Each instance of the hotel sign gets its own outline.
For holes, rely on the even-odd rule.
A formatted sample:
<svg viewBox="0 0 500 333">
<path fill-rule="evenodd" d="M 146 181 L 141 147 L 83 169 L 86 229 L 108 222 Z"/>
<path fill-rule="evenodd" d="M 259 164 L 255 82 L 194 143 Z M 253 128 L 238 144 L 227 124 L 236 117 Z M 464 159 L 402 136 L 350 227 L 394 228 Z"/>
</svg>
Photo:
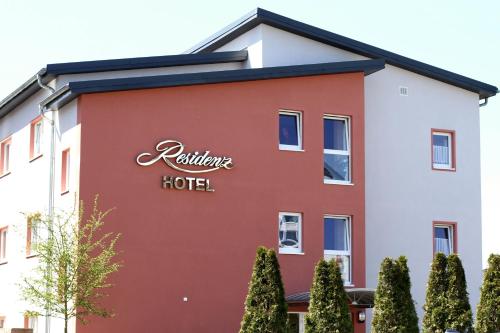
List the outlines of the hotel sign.
<svg viewBox="0 0 500 333">
<path fill-rule="evenodd" d="M 228 170 L 233 167 L 232 158 L 224 156 L 212 156 L 208 150 L 202 153 L 197 151 L 185 153 L 185 147 L 181 142 L 174 140 L 166 140 L 160 142 L 156 145 L 154 153 L 145 152 L 138 155 L 136 159 L 137 164 L 144 166 L 150 166 L 158 162 L 162 161 L 170 168 L 177 171 L 193 174 L 207 173 L 222 169 Z M 162 176 L 162 187 L 166 189 L 180 189 L 212 192 L 215 190 L 210 187 L 210 180 L 205 178 Z"/>
</svg>

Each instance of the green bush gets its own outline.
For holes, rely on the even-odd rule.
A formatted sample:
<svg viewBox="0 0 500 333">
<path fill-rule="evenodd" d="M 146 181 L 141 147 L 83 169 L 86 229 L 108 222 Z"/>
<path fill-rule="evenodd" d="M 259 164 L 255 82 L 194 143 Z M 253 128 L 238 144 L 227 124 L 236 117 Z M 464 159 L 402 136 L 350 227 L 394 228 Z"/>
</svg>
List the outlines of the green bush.
<svg viewBox="0 0 500 333">
<path fill-rule="evenodd" d="M 446 323 L 446 328 L 458 330 L 460 332 L 472 332 L 472 312 L 468 296 L 466 279 L 464 270 L 460 258 L 455 253 L 448 256 L 447 262 L 448 278 L 447 297 L 448 317 Z"/>
<path fill-rule="evenodd" d="M 476 329 L 476 333 L 487 333 L 500 332 L 500 255 L 495 254 L 491 254 L 488 260 L 488 268 L 485 273 L 481 289 L 481 294 L 479 304 L 477 308 Z"/>
<path fill-rule="evenodd" d="M 446 324 L 448 319 L 447 296 L 448 283 L 447 262 L 446 256 L 442 253 L 437 253 L 433 260 L 427 286 L 426 301 L 424 305 L 423 330 L 424 333 L 444 333 L 446 329 Z"/>
<path fill-rule="evenodd" d="M 334 260 L 327 262 L 321 259 L 316 266 L 312 285 L 310 293 L 310 298 L 309 311 L 306 315 L 305 324 L 305 333 L 328 333 L 332 332 L 339 333 L 351 333 L 353 328 L 349 313 L 348 299 L 344 287 L 339 267 Z"/>
<path fill-rule="evenodd" d="M 386 258 L 382 261 L 378 279 L 378 283 L 375 295 L 375 299 L 374 316 L 372 322 L 372 333 L 418 333 L 418 319 L 411 293 L 411 284 L 406 257 L 400 257 L 396 260 Z"/>
<path fill-rule="evenodd" d="M 287 306 L 285 301 L 284 290 L 280 272 L 279 264 L 274 250 L 258 247 L 248 293 L 245 304 L 245 310 L 241 326 L 240 333 L 287 333 Z"/>
</svg>

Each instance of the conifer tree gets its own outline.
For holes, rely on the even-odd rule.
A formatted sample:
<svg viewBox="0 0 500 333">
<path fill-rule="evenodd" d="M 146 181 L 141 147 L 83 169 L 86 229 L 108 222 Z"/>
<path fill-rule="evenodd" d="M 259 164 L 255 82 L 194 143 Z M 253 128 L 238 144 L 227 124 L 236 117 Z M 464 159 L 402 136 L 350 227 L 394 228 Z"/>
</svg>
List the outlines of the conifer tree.
<svg viewBox="0 0 500 333">
<path fill-rule="evenodd" d="M 446 329 L 446 323 L 448 319 L 447 298 L 448 281 L 447 272 L 447 257 L 442 253 L 437 253 L 432 263 L 429 278 L 427 285 L 426 300 L 424 306 L 423 329 L 423 333 L 444 333 Z"/>
<path fill-rule="evenodd" d="M 449 255 L 447 260 L 448 274 L 448 288 L 447 292 L 448 302 L 448 318 L 446 322 L 446 329 L 454 329 L 464 333 L 472 331 L 472 312 L 468 296 L 466 279 L 464 270 L 460 258 L 455 254 Z"/>
<path fill-rule="evenodd" d="M 399 332 L 410 333 L 418 333 L 418 319 L 411 293 L 411 283 L 406 258 L 402 256 L 395 260 L 386 257 L 382 262 L 378 280 L 378 285 L 375 294 L 375 302 L 374 315 L 372 323 L 372 332 L 377 333 Z"/>
<path fill-rule="evenodd" d="M 400 296 L 398 301 L 401 310 L 400 313 L 400 321 L 398 326 L 401 327 L 401 332 L 410 333 L 419 333 L 418 322 L 418 318 L 415 307 L 415 304 L 412 298 L 411 291 L 411 282 L 406 257 L 400 256 L 395 262 L 395 266 L 398 270 L 398 289 L 397 291 Z"/>
<path fill-rule="evenodd" d="M 343 282 L 338 264 L 332 259 L 329 263 L 322 258 L 316 266 L 312 285 L 310 293 L 310 300 L 309 311 L 306 316 L 305 325 L 305 333 L 328 333 L 332 332 L 339 333 L 351 333 L 353 329 L 351 320 L 349 316 L 348 298 L 344 288 Z"/>
<path fill-rule="evenodd" d="M 274 250 L 258 247 L 253 271 L 245 304 L 245 311 L 241 325 L 240 333 L 286 333 L 287 329 L 287 307 L 285 302 L 284 291 L 278 261 Z"/>
<path fill-rule="evenodd" d="M 481 289 L 480 301 L 477 308 L 476 329 L 476 333 L 487 333 L 500 332 L 500 255 L 495 254 L 491 254 L 488 260 L 488 268 L 485 273 Z"/>
</svg>

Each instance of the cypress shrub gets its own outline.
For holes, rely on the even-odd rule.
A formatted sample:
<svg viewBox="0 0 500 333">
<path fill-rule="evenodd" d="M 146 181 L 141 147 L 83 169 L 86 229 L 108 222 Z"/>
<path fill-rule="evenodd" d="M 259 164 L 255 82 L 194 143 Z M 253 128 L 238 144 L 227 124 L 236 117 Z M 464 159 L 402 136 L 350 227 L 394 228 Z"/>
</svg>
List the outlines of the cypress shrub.
<svg viewBox="0 0 500 333">
<path fill-rule="evenodd" d="M 446 323 L 448 319 L 447 298 L 448 281 L 447 270 L 447 257 L 442 253 L 437 253 L 435 256 L 431 266 L 431 269 L 427 285 L 426 300 L 424 305 L 423 330 L 424 333 L 444 333 L 446 329 Z"/>
<path fill-rule="evenodd" d="M 240 333 L 287 333 L 287 306 L 285 302 L 284 290 L 280 272 L 279 264 L 274 249 L 267 249 L 263 247 L 258 247 L 248 293 L 245 304 L 245 310 L 241 325 Z"/>
<path fill-rule="evenodd" d="M 396 260 L 386 258 L 382 261 L 378 279 L 378 283 L 375 295 L 375 301 L 374 314 L 372 322 L 372 333 L 394 333 L 398 332 L 405 333 L 418 333 L 418 319 L 411 293 L 411 284 L 406 257 L 400 257 Z"/>
<path fill-rule="evenodd" d="M 407 264 L 407 258 L 401 255 L 395 262 L 396 267 L 398 270 L 398 288 L 399 300 L 398 300 L 401 311 L 400 312 L 400 321 L 398 325 L 401 329 L 401 332 L 410 333 L 419 333 L 418 318 L 415 307 L 415 304 L 412 298 L 411 291 L 411 283 L 408 265 Z"/>
<path fill-rule="evenodd" d="M 308 312 L 305 319 L 305 333 L 328 333 L 332 332 L 339 333 L 351 333 L 353 328 L 349 313 L 348 299 L 344 287 L 339 267 L 333 259 L 329 263 L 322 258 L 316 266 L 312 285 L 310 293 L 310 302 Z"/>
<path fill-rule="evenodd" d="M 491 254 L 488 260 L 488 268 L 485 273 L 482 284 L 479 304 L 477 308 L 476 329 L 476 333 L 487 333 L 500 332 L 500 255 L 495 254 Z"/>
<path fill-rule="evenodd" d="M 460 332 L 464 333 L 472 331 L 472 312 L 468 296 L 466 279 L 464 270 L 460 259 L 457 254 L 452 254 L 447 257 L 448 277 L 448 288 L 447 292 L 448 300 L 448 318 L 446 322 L 446 328 L 458 330 Z"/>
</svg>

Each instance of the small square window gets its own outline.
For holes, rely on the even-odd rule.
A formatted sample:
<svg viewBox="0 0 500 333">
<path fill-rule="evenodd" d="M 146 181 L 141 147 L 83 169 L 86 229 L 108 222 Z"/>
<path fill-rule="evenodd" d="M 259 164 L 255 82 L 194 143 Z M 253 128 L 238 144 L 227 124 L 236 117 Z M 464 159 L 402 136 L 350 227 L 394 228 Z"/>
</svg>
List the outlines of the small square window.
<svg viewBox="0 0 500 333">
<path fill-rule="evenodd" d="M 435 223 L 433 227 L 434 239 L 433 238 L 434 244 L 434 253 L 444 253 L 445 255 L 449 255 L 456 252 L 456 230 L 454 224 L 448 223 L 439 224 Z"/>
<path fill-rule="evenodd" d="M 335 260 L 339 266 L 345 284 L 350 284 L 351 280 L 351 228 L 350 217 L 344 216 L 325 216 L 324 221 L 324 256 L 325 260 Z"/>
<path fill-rule="evenodd" d="M 283 212 L 279 214 L 279 253 L 302 253 L 302 238 L 301 232 L 302 216 L 298 213 L 293 213 Z"/>
<path fill-rule="evenodd" d="M 4 175 L 9 173 L 11 168 L 11 138 L 9 138 L 0 143 L 0 175 Z"/>
<path fill-rule="evenodd" d="M 43 125 L 42 118 L 37 119 L 31 123 L 30 144 L 30 159 L 34 159 L 42 154 L 42 127 Z"/>
<path fill-rule="evenodd" d="M 324 182 L 334 184 L 347 184 L 351 183 L 351 163 L 349 118 L 345 117 L 328 116 L 324 118 Z"/>
<path fill-rule="evenodd" d="M 302 150 L 302 118 L 300 112 L 296 112 L 280 111 L 279 116 L 279 150 Z"/>
<path fill-rule="evenodd" d="M 432 165 L 433 169 L 444 170 L 455 170 L 454 159 L 454 132 L 450 131 L 432 131 Z"/>
</svg>

